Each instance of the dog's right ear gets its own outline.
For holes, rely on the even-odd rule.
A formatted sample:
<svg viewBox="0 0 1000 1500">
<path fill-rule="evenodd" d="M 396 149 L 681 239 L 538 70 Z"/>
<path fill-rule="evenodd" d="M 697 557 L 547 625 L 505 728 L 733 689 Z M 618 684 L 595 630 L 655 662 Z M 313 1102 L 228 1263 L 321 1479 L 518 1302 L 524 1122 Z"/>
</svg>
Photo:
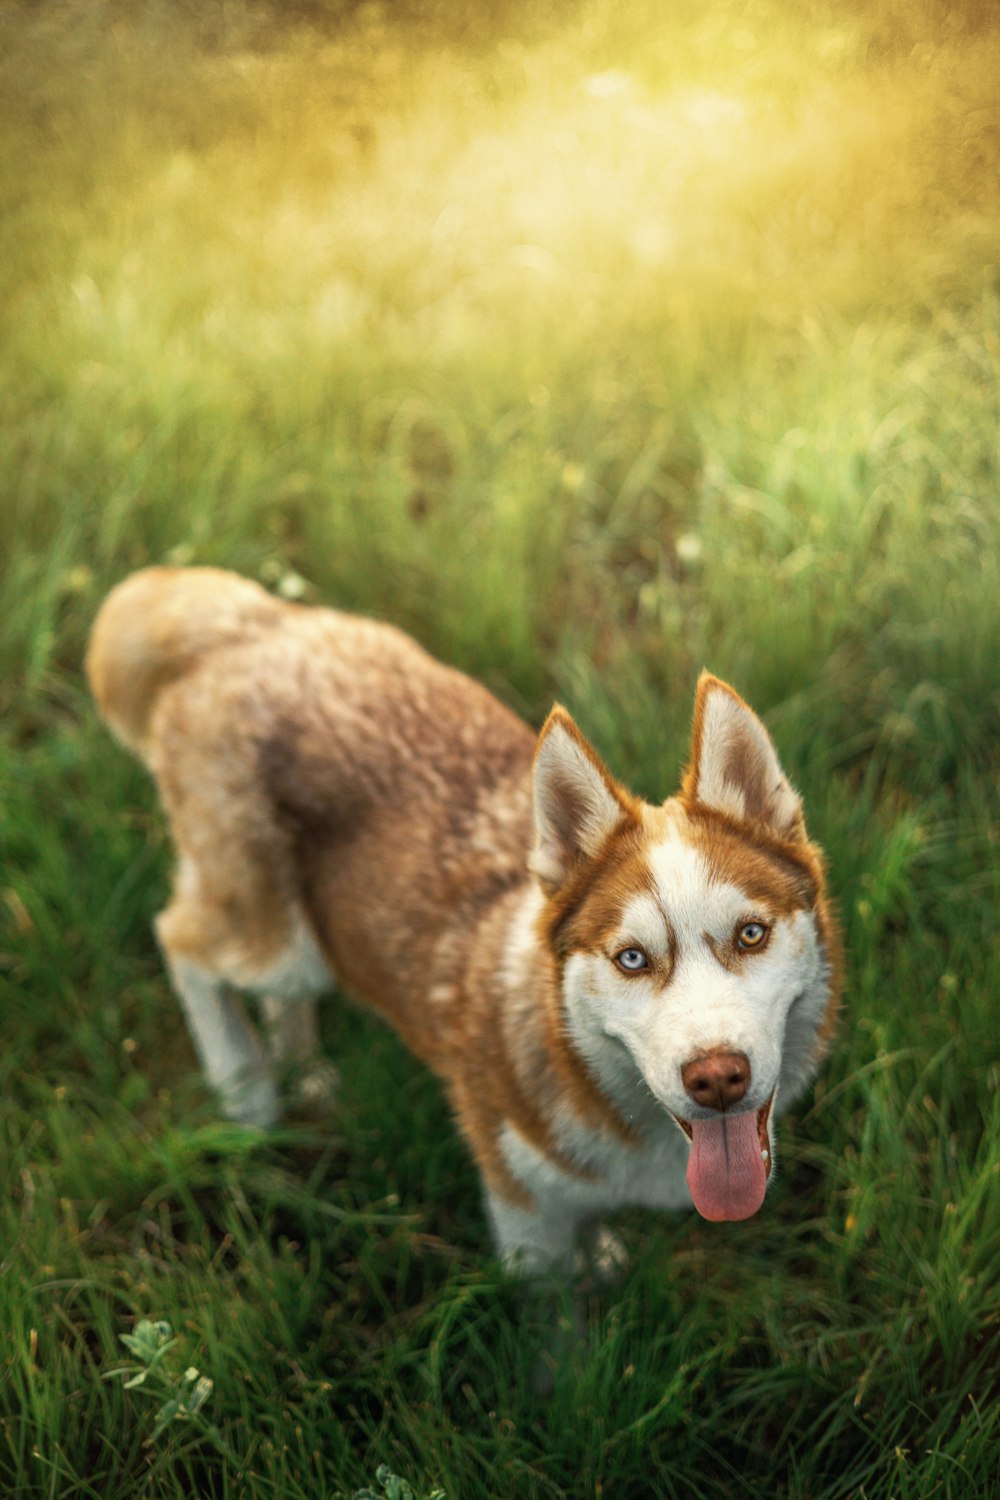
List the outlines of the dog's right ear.
<svg viewBox="0 0 1000 1500">
<path fill-rule="evenodd" d="M 566 710 L 557 704 L 552 710 L 539 735 L 534 764 L 533 793 L 535 843 L 528 864 L 547 894 L 557 891 L 581 862 L 596 855 L 612 832 L 633 815 L 631 795 L 616 782 Z"/>
</svg>

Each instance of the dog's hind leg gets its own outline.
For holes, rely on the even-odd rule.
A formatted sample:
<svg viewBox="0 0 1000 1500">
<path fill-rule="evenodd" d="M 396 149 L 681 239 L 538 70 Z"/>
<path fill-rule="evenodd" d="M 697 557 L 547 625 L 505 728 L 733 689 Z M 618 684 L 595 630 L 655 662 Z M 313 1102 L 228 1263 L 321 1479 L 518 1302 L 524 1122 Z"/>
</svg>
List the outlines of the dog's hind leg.
<svg viewBox="0 0 1000 1500">
<path fill-rule="evenodd" d="M 261 933 L 264 921 L 254 918 L 267 910 L 252 865 L 247 866 L 244 888 L 235 896 L 230 890 L 223 895 L 189 859 L 181 858 L 174 898 L 156 920 L 156 934 L 201 1067 L 230 1119 L 265 1128 L 281 1117 L 273 1057 L 246 1012 L 237 990 L 258 990 L 258 977 L 265 982 L 274 968 L 259 946 L 263 937 L 280 943 L 276 905 L 270 907 L 271 932 Z"/>
<path fill-rule="evenodd" d="M 157 920 L 157 935 L 205 1073 L 230 1117 L 266 1127 L 279 1117 L 278 1071 L 297 1069 L 318 1050 L 318 1035 L 311 1002 L 333 978 L 302 905 L 293 841 L 261 779 L 258 690 L 251 700 L 245 683 L 205 669 L 165 690 L 151 724 L 149 763 L 158 785 L 178 856 L 172 902 Z M 261 1001 L 264 1025 L 260 1033 L 251 1023 L 236 991 L 248 992 Z"/>
<path fill-rule="evenodd" d="M 310 1113 L 326 1114 L 333 1106 L 339 1082 L 338 1070 L 322 1055 L 318 1019 L 318 1005 L 315 997 L 288 1000 L 265 994 L 260 1001 L 269 1056 L 292 1101 Z"/>
<path fill-rule="evenodd" d="M 172 954 L 166 941 L 161 940 L 168 970 L 187 1022 L 188 1029 L 207 1080 L 218 1092 L 225 1114 L 232 1120 L 266 1129 L 277 1122 L 281 1115 L 278 1091 L 267 1054 L 239 996 L 224 978 L 183 955 Z"/>
<path fill-rule="evenodd" d="M 264 1027 L 268 1052 L 277 1068 L 291 1072 L 309 1068 L 319 1054 L 320 1046 L 317 1003 L 314 997 L 291 999 L 278 995 L 265 994 L 260 997 L 260 1009 Z"/>
<path fill-rule="evenodd" d="M 308 1110 L 323 1112 L 331 1105 L 338 1080 L 335 1068 L 322 1056 L 318 1016 L 318 997 L 333 988 L 334 976 L 301 909 L 293 907 L 288 913 L 288 924 L 282 946 L 268 967 L 247 978 L 246 987 L 258 997 L 267 1053 L 282 1085 L 293 1100 Z"/>
<path fill-rule="evenodd" d="M 220 885 L 204 875 L 192 858 L 182 856 L 176 877 L 174 899 L 156 920 L 157 938 L 201 1066 L 210 1085 L 218 1092 L 225 1113 L 231 1119 L 265 1128 L 275 1123 L 281 1114 L 275 1075 L 262 1040 L 249 1018 L 237 990 L 244 987 L 240 960 L 244 958 L 248 911 L 232 899 L 223 899 Z"/>
</svg>

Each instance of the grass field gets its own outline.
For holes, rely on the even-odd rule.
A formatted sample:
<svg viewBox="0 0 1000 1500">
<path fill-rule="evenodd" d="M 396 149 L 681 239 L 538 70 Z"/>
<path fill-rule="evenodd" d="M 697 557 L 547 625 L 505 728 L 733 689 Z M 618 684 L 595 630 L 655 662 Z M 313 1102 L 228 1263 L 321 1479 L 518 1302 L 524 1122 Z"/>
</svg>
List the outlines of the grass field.
<svg viewBox="0 0 1000 1500">
<path fill-rule="evenodd" d="M 0 1495 L 110 1500 L 398 1495 L 456 1500 L 656 1497 L 923 1500 L 1000 1493 L 1000 877 L 1000 529 L 997 500 L 1000 309 L 1000 19 L 971 0 L 676 0 L 509 0 L 504 4 L 120 0 L 38 6 L 0 5 L 0 1016 Z M 324 1039 L 345 1080 L 333 1125 L 296 1122 L 265 1141 L 217 1122 L 158 962 L 149 924 L 165 897 L 170 859 L 149 783 L 98 725 L 80 676 L 85 633 L 105 589 L 135 566 L 165 559 L 230 565 L 294 597 L 331 600 L 396 620 L 537 722 L 557 695 L 634 789 L 661 797 L 675 788 L 698 668 L 726 675 L 765 715 L 829 860 L 849 951 L 844 1016 L 832 1061 L 783 1131 L 782 1173 L 758 1218 L 736 1227 L 634 1214 L 620 1224 L 635 1266 L 614 1293 L 584 1292 L 588 1332 L 553 1355 L 552 1312 L 569 1325 L 571 1290 L 525 1297 L 491 1261 L 475 1176 L 434 1082 L 380 1025 L 339 1000 L 327 1008 Z"/>
</svg>

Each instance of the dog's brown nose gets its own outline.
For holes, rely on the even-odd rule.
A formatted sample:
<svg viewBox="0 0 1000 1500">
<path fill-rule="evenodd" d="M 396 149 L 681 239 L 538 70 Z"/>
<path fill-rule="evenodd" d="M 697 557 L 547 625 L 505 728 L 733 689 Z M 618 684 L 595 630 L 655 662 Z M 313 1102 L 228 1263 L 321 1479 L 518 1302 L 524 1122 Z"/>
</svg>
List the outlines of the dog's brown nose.
<svg viewBox="0 0 1000 1500">
<path fill-rule="evenodd" d="M 751 1069 L 749 1059 L 742 1052 L 712 1051 L 693 1058 L 681 1070 L 683 1086 L 694 1102 L 704 1107 L 723 1111 L 743 1098 L 751 1082 Z"/>
</svg>

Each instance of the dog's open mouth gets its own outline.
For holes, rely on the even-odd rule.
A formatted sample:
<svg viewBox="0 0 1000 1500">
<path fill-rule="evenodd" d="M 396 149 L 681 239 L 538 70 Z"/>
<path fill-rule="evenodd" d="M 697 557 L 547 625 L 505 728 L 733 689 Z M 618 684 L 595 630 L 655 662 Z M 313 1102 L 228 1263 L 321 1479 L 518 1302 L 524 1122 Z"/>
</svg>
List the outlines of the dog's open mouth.
<svg viewBox="0 0 1000 1500">
<path fill-rule="evenodd" d="M 768 1122 L 774 1097 L 773 1093 L 763 1107 L 755 1111 L 721 1113 L 715 1119 L 690 1121 L 674 1116 L 692 1144 L 686 1178 L 695 1207 L 702 1216 L 710 1221 L 743 1220 L 755 1214 L 764 1200 L 771 1162 Z"/>
</svg>

